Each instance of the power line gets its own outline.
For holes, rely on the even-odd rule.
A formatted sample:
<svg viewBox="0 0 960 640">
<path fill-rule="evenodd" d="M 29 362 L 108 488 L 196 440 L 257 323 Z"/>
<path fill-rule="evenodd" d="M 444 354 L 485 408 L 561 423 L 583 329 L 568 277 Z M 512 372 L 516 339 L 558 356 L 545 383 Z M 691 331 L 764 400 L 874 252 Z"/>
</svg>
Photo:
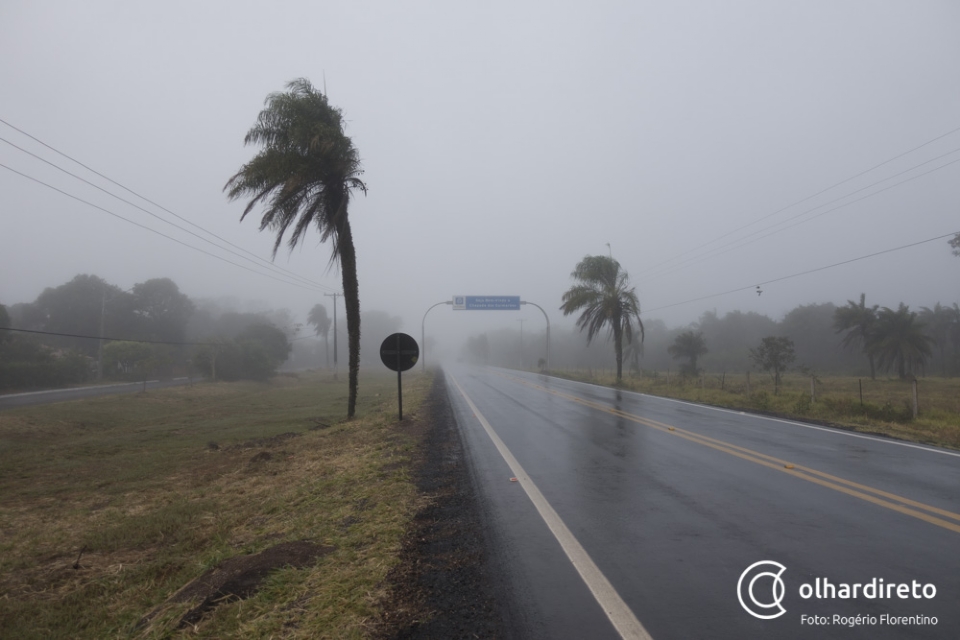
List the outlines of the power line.
<svg viewBox="0 0 960 640">
<path fill-rule="evenodd" d="M 130 201 L 118 196 L 94 183 L 79 176 L 15 144 L 0 136 L 1 141 L 23 152 L 86 184 L 159 220 L 201 240 L 219 249 L 260 266 L 257 262 L 232 250 L 222 247 L 214 242 L 176 224 Z M 294 278 L 319 287 L 330 288 L 320 284 L 310 281 L 295 274 L 291 274 Z M 267 265 L 274 270 L 286 271 L 271 264 Z"/>
<path fill-rule="evenodd" d="M 672 267 L 640 277 L 641 279 L 665 275 L 732 251 L 813 220 L 832 212 L 864 200 L 960 162 L 959 158 L 924 172 L 837 206 L 785 227 L 777 229 L 776 227 L 796 220 L 820 208 L 848 198 L 853 195 L 914 170 L 921 166 L 958 152 L 958 148 L 906 170 L 878 181 L 828 202 L 814 207 L 775 224 L 756 231 L 748 235 L 715 248 L 702 255 L 689 258 Z M 758 237 L 753 237 L 766 231 L 771 232 Z"/>
<path fill-rule="evenodd" d="M 217 343 L 183 342 L 165 341 L 143 340 L 124 338 L 118 338 L 102 336 L 94 336 L 35 330 L 21 329 L 5 327 L 0 327 L 0 330 L 36 334 L 101 340 L 130 342 L 141 343 L 186 346 L 223 346 Z"/>
<path fill-rule="evenodd" d="M 317 290 L 317 288 L 282 279 L 270 274 L 255 270 L 199 248 L 137 222 L 124 217 L 100 206 L 87 201 L 33 177 L 0 163 L 0 167 L 44 186 L 114 217 L 151 232 L 173 241 L 181 245 L 232 265 L 262 276 L 270 278 L 282 283 L 310 290 Z"/>
<path fill-rule="evenodd" d="M 956 235 L 960 232 L 956 231 L 924 240 L 873 253 L 855 258 L 773 279 L 717 293 L 666 305 L 643 311 L 645 314 L 691 303 L 753 289 L 757 287 L 782 281 L 844 265 L 885 254 L 917 246 Z"/>
<path fill-rule="evenodd" d="M 324 289 L 333 290 L 331 287 L 304 277 L 264 259 L 257 255 L 231 242 L 128 188 L 46 143 L 0 118 L 2 123 L 60 155 L 68 159 L 109 182 L 196 228 L 226 244 L 252 256 L 274 271 L 282 272 L 291 277 Z M 227 252 L 254 263 L 252 259 L 221 246 L 182 227 L 81 177 L 1 137 L 1 141 L 93 187 L 174 227 Z"/>
<path fill-rule="evenodd" d="M 871 167 L 804 198 L 764 216 L 690 249 L 682 252 L 645 270 L 641 274 L 654 270 L 679 258 L 730 236 L 740 231 L 798 205 L 808 201 L 824 193 L 864 175 L 931 144 L 960 131 L 960 126 L 953 129 Z"/>
</svg>

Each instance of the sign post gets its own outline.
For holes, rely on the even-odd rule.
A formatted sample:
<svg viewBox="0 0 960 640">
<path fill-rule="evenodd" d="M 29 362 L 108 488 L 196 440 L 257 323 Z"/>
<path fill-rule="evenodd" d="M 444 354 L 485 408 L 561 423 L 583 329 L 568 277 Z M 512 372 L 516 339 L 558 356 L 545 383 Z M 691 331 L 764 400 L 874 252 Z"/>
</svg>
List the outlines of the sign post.
<svg viewBox="0 0 960 640">
<path fill-rule="evenodd" d="M 402 387 L 401 372 L 411 369 L 417 361 L 419 356 L 419 348 L 414 338 L 404 333 L 394 333 L 386 338 L 381 345 L 380 352 L 381 359 L 385 366 L 392 370 L 397 371 L 398 389 L 398 404 L 399 420 L 402 421 Z"/>
</svg>

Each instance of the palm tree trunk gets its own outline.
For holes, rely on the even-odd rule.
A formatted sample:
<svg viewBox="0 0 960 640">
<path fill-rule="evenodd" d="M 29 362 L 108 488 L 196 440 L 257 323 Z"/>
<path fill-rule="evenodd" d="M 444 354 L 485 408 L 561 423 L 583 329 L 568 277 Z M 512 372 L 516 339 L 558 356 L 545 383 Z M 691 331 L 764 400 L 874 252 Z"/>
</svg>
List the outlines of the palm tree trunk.
<svg viewBox="0 0 960 640">
<path fill-rule="evenodd" d="M 622 328 L 620 324 L 620 318 L 614 318 L 614 333 L 615 349 L 617 370 L 616 373 L 616 379 L 619 383 L 622 379 L 622 362 L 623 358 L 622 353 Z"/>
<path fill-rule="evenodd" d="M 359 364 L 360 340 L 360 308 L 355 247 L 352 240 L 352 235 L 348 219 L 344 218 L 338 233 L 338 245 L 343 284 L 343 295 L 346 314 L 348 337 L 348 359 L 349 363 L 348 384 L 348 419 L 353 418 L 356 410 Z"/>
<path fill-rule="evenodd" d="M 869 361 L 870 367 L 871 380 L 875 380 L 875 362 L 873 354 L 868 354 Z"/>
</svg>

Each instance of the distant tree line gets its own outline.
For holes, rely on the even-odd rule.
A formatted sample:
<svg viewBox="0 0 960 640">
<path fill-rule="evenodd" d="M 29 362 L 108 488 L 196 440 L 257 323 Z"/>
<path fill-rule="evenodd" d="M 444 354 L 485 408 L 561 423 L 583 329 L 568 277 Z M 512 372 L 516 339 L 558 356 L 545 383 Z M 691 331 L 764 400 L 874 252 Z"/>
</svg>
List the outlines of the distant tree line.
<svg viewBox="0 0 960 640">
<path fill-rule="evenodd" d="M 243 314 L 206 300 L 190 300 L 170 278 L 151 279 L 124 290 L 94 275 L 82 274 L 59 286 L 45 289 L 34 302 L 13 304 L 8 307 L 0 306 L 0 327 L 85 336 L 120 338 L 115 340 L 0 331 L 0 389 L 44 388 L 87 382 L 100 378 L 108 380 L 137 380 L 149 377 L 169 377 L 196 372 L 213 376 L 213 359 L 219 360 L 218 379 L 264 379 L 274 374 L 290 353 L 290 340 L 298 329 L 285 310 Z M 207 343 L 214 346 L 194 346 L 188 343 Z"/>
<path fill-rule="evenodd" d="M 850 301 L 842 308 L 830 303 L 801 305 L 791 310 L 778 322 L 760 313 L 735 311 L 720 315 L 713 311 L 704 312 L 698 321 L 687 326 L 670 328 L 662 320 L 644 319 L 645 342 L 634 341 L 624 347 L 624 361 L 627 372 L 654 371 L 673 371 L 680 375 L 695 376 L 702 372 L 719 373 L 763 369 L 753 356 L 769 337 L 788 339 L 795 358 L 788 364 L 789 370 L 802 370 L 825 374 L 856 375 L 960 375 L 960 306 L 937 304 L 914 311 L 902 304 L 895 308 L 869 307 L 862 297 L 859 302 Z M 550 367 L 614 370 L 613 344 L 596 340 L 587 345 L 577 331 L 554 326 L 551 335 Z M 472 336 L 464 345 L 460 355 L 465 360 L 503 366 L 520 366 L 518 331 L 511 328 Z M 543 337 L 527 333 L 523 339 L 528 362 L 542 356 L 545 348 Z"/>
</svg>

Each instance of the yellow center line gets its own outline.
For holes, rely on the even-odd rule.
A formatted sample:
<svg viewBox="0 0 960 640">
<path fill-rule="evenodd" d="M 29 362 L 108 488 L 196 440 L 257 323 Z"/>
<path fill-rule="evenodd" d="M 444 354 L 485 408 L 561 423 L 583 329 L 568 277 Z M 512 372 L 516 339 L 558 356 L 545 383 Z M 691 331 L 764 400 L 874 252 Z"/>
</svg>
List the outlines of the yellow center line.
<svg viewBox="0 0 960 640">
<path fill-rule="evenodd" d="M 960 514 L 848 480 L 814 469 L 793 463 L 737 445 L 613 408 L 563 392 L 548 388 L 508 374 L 498 373 L 498 375 L 523 385 L 569 400 L 596 410 L 602 411 L 687 440 L 793 476 L 927 522 L 960 534 L 960 525 L 938 517 L 933 514 L 960 521 Z"/>
</svg>

